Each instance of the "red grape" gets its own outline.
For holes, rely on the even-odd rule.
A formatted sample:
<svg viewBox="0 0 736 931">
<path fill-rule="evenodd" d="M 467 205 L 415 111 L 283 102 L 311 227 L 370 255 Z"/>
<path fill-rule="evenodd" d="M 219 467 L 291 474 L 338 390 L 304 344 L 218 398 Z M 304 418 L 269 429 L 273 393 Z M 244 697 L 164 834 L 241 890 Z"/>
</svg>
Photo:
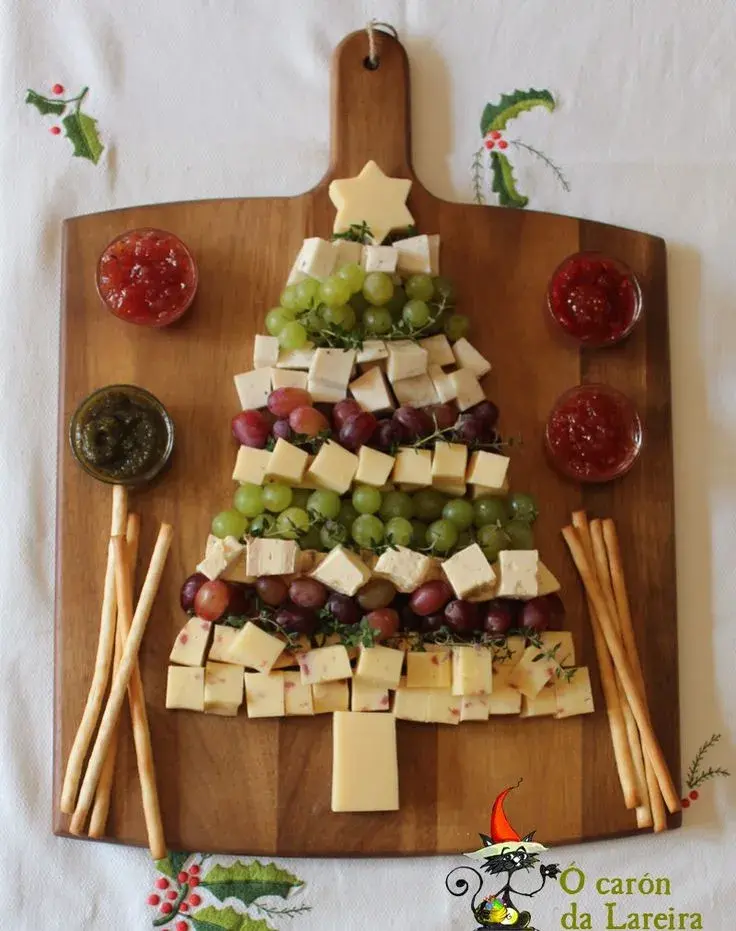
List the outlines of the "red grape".
<svg viewBox="0 0 736 931">
<path fill-rule="evenodd" d="M 219 579 L 205 582 L 199 589 L 194 600 L 194 607 L 196 615 L 204 620 L 211 621 L 216 621 L 226 612 L 230 598 L 230 591 L 226 582 Z"/>
<path fill-rule="evenodd" d="M 516 605 L 511 601 L 500 599 L 494 599 L 486 604 L 483 611 L 484 617 L 484 628 L 487 633 L 495 635 L 505 635 L 515 624 L 517 609 Z"/>
<path fill-rule="evenodd" d="M 393 415 L 393 419 L 400 424 L 407 439 L 415 439 L 428 435 L 433 432 L 433 423 L 430 416 L 425 410 L 416 408 L 409 406 L 403 406 L 398 408 Z"/>
<path fill-rule="evenodd" d="M 311 398 L 309 394 L 305 389 L 294 387 L 283 387 L 275 390 L 270 394 L 267 401 L 267 405 L 270 412 L 279 418 L 288 418 L 292 411 L 302 406 L 311 406 Z"/>
<path fill-rule="evenodd" d="M 311 635 L 317 627 L 317 618 L 314 612 L 310 609 L 292 604 L 286 604 L 279 608 L 275 616 L 275 622 L 287 632 L 300 634 Z"/>
<path fill-rule="evenodd" d="M 499 413 L 498 407 L 492 402 L 488 400 L 484 400 L 471 408 L 467 412 L 477 420 L 483 423 L 487 429 L 494 429 L 498 421 Z"/>
<path fill-rule="evenodd" d="M 421 618 L 421 631 L 426 634 L 435 633 L 441 629 L 446 623 L 444 613 L 435 613 Z"/>
<path fill-rule="evenodd" d="M 328 591 L 326 587 L 322 583 L 315 579 L 307 578 L 301 578 L 292 582 L 289 587 L 289 596 L 292 602 L 301 607 L 314 609 L 323 607 L 327 599 Z"/>
<path fill-rule="evenodd" d="M 289 441 L 292 436 L 292 430 L 288 420 L 284 419 L 279 419 L 274 422 L 271 431 L 274 437 Z"/>
<path fill-rule="evenodd" d="M 417 615 L 424 616 L 441 612 L 444 607 L 453 596 L 453 590 L 445 580 L 434 580 L 425 583 L 415 590 L 410 599 L 411 610 Z"/>
<path fill-rule="evenodd" d="M 342 426 L 352 417 L 362 412 L 362 409 L 356 400 L 350 399 L 345 399 L 335 404 L 332 413 L 333 425 L 338 432 Z"/>
<path fill-rule="evenodd" d="M 311 437 L 317 436 L 321 432 L 329 430 L 329 422 L 323 413 L 310 406 L 302 405 L 293 409 L 289 415 L 289 424 L 293 430 L 297 433 Z M 291 389 L 278 389 L 281 390 L 293 390 Z"/>
<path fill-rule="evenodd" d="M 455 433 L 457 439 L 462 443 L 469 444 L 476 442 L 482 439 L 484 431 L 484 426 L 482 422 L 476 419 L 470 414 L 466 412 L 460 415 L 456 424 Z"/>
<path fill-rule="evenodd" d="M 259 410 L 245 410 L 233 417 L 231 424 L 232 434 L 241 445 L 257 448 L 264 448 L 268 439 L 271 428 L 270 421 Z"/>
<path fill-rule="evenodd" d="M 252 587 L 241 583 L 231 582 L 227 582 L 230 598 L 225 612 L 228 616 L 232 615 L 237 616 L 246 616 L 252 612 L 254 605 L 254 591 Z"/>
<path fill-rule="evenodd" d="M 189 576 L 181 586 L 180 595 L 180 603 L 183 610 L 187 612 L 193 610 L 195 597 L 202 585 L 208 581 L 207 577 L 202 573 L 197 572 Z"/>
<path fill-rule="evenodd" d="M 458 410 L 454 402 L 450 402 L 442 404 L 431 405 L 423 409 L 429 414 L 431 420 L 436 421 L 438 429 L 443 430 L 453 426 L 458 418 Z"/>
<path fill-rule="evenodd" d="M 371 445 L 385 452 L 389 452 L 392 448 L 401 443 L 404 439 L 404 432 L 400 423 L 391 419 L 384 419 L 379 422 L 375 431 L 371 439 Z"/>
<path fill-rule="evenodd" d="M 351 625 L 357 624 L 360 621 L 361 613 L 357 604 L 353 599 L 348 596 L 339 593 L 333 592 L 327 600 L 326 607 L 340 624 Z"/>
<path fill-rule="evenodd" d="M 537 632 L 542 632 L 551 628 L 554 623 L 557 628 L 564 617 L 564 608 L 560 599 L 555 595 L 535 597 L 524 603 L 521 610 L 519 626 Z"/>
<path fill-rule="evenodd" d="M 314 408 L 324 415 L 324 416 L 330 423 L 332 421 L 334 405 L 330 403 L 326 402 L 316 402 L 312 404 Z"/>
<path fill-rule="evenodd" d="M 423 623 L 426 619 L 415 614 L 408 605 L 407 605 L 402 608 L 400 615 L 401 625 L 402 630 L 409 631 L 418 631 L 422 629 Z"/>
<path fill-rule="evenodd" d="M 377 631 L 377 640 L 382 640 L 397 635 L 399 628 L 399 615 L 395 610 L 388 608 L 382 608 L 370 612 L 366 615 L 366 619 L 371 627 Z"/>
<path fill-rule="evenodd" d="M 549 630 L 562 630 L 566 613 L 564 605 L 559 595 L 555 593 L 543 597 L 548 601 L 550 608 Z"/>
<path fill-rule="evenodd" d="M 392 582 L 386 579 L 374 578 L 359 590 L 356 597 L 361 608 L 367 611 L 371 611 L 387 607 L 393 602 L 396 594 L 396 589 Z"/>
<path fill-rule="evenodd" d="M 339 432 L 339 442 L 346 448 L 354 451 L 359 449 L 362 445 L 366 445 L 371 438 L 376 428 L 378 422 L 375 416 L 369 412 L 362 412 L 352 417 L 344 423 Z"/>
<path fill-rule="evenodd" d="M 477 604 L 461 600 L 452 600 L 445 608 L 445 621 L 448 627 L 459 635 L 467 635 L 480 628 L 480 612 Z"/>
<path fill-rule="evenodd" d="M 288 587 L 281 577 L 277 576 L 262 576 L 255 580 L 255 588 L 258 595 L 264 603 L 270 606 L 277 606 L 284 602 L 288 595 Z"/>
</svg>

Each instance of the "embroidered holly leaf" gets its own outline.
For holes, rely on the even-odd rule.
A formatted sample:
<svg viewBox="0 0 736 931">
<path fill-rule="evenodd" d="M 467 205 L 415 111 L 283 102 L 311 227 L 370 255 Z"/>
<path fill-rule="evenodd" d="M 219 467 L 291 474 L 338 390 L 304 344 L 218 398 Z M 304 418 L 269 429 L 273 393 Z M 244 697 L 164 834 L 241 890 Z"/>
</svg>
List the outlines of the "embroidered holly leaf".
<svg viewBox="0 0 736 931">
<path fill-rule="evenodd" d="M 186 862 L 189 858 L 190 854 L 186 852 L 178 852 L 170 851 L 166 858 L 155 861 L 155 866 L 158 871 L 172 879 L 177 877 L 182 870 Z"/>
<path fill-rule="evenodd" d="M 491 166 L 493 175 L 492 190 L 499 195 L 499 203 L 503 206 L 522 208 L 528 204 L 528 198 L 521 194 L 517 189 L 512 167 L 506 155 L 493 151 L 491 155 Z"/>
<path fill-rule="evenodd" d="M 73 155 L 87 159 L 97 164 L 104 148 L 100 140 L 97 128 L 97 121 L 80 111 L 75 111 L 62 119 L 66 137 L 72 142 L 74 149 Z"/>
<path fill-rule="evenodd" d="M 196 931 L 275 931 L 265 920 L 253 918 L 246 914 L 239 914 L 231 907 L 221 909 L 214 906 L 210 906 L 193 913 L 188 917 Z"/>
<path fill-rule="evenodd" d="M 510 94 L 503 94 L 497 104 L 488 103 L 484 108 L 480 124 L 481 134 L 485 136 L 489 131 L 505 129 L 506 125 L 521 113 L 541 106 L 552 112 L 555 107 L 555 102 L 551 93 L 547 90 L 538 90 L 533 88 L 526 91 L 516 90 Z"/>
<path fill-rule="evenodd" d="M 62 101 L 50 99 L 28 88 L 25 102 L 37 108 L 41 115 L 47 115 L 49 114 L 60 115 L 64 113 L 66 108 L 66 103 Z"/>
<path fill-rule="evenodd" d="M 238 860 L 226 867 L 216 865 L 202 878 L 201 885 L 209 889 L 215 897 L 222 901 L 230 897 L 236 897 L 247 906 L 264 896 L 278 896 L 285 899 L 293 889 L 303 886 L 303 882 L 295 876 L 271 863 L 265 865 L 256 860 L 248 863 Z"/>
</svg>

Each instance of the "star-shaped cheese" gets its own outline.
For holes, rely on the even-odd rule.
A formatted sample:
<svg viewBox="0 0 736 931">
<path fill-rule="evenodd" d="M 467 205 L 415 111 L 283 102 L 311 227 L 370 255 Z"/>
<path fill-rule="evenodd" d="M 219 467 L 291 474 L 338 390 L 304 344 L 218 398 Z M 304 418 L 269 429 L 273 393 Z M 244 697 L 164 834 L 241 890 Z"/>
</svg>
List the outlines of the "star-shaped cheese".
<svg viewBox="0 0 736 931">
<path fill-rule="evenodd" d="M 374 161 L 369 161 L 356 177 L 333 180 L 329 187 L 329 195 L 337 210 L 333 232 L 344 232 L 353 224 L 367 223 L 376 244 L 382 242 L 391 231 L 413 225 L 413 218 L 406 206 L 406 201 L 411 185 L 411 180 L 387 177 Z"/>
</svg>

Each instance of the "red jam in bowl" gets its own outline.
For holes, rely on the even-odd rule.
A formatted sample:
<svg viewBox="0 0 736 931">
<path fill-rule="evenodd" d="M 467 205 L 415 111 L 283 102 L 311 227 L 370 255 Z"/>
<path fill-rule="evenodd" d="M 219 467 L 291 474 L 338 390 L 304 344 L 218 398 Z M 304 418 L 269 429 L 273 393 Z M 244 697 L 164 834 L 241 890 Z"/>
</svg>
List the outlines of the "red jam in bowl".
<svg viewBox="0 0 736 931">
<path fill-rule="evenodd" d="M 138 229 L 127 232 L 111 242 L 100 257 L 97 273 L 97 287 L 103 301 L 113 314 L 126 321 L 144 326 L 159 327 L 172 323 L 183 315 L 192 303 L 196 291 L 198 275 L 195 261 L 190 251 L 180 239 L 171 233 L 155 229 Z"/>
<path fill-rule="evenodd" d="M 631 270 L 623 263 L 598 253 L 584 252 L 567 257 L 556 270 L 549 284 L 547 296 L 549 310 L 556 321 L 568 334 L 587 345 L 602 346 L 618 342 L 631 332 L 641 313 L 641 292 L 638 281 Z"/>
<path fill-rule="evenodd" d="M 548 454 L 559 471 L 571 479 L 582 482 L 606 482 L 623 475 L 632 466 L 639 454 L 643 440 L 641 420 L 631 401 L 623 394 L 605 385 L 591 384 L 576 387 L 562 395 L 558 400 L 548 419 L 545 437 Z"/>
</svg>

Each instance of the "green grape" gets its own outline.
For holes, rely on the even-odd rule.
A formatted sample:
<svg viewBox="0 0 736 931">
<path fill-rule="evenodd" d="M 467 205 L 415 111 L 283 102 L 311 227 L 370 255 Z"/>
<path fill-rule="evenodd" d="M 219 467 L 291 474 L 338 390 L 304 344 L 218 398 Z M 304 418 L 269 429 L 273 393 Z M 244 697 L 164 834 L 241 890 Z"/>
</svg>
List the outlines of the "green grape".
<svg viewBox="0 0 736 931">
<path fill-rule="evenodd" d="M 393 323 L 391 315 L 387 309 L 380 307 L 369 306 L 365 311 L 363 315 L 363 322 L 367 332 L 376 335 L 383 335 L 389 332 Z"/>
<path fill-rule="evenodd" d="M 295 295 L 298 309 L 304 310 L 309 308 L 316 299 L 320 288 L 320 282 L 316 279 L 312 278 L 308 278 L 300 282 L 295 287 Z"/>
<path fill-rule="evenodd" d="M 450 280 L 443 276 L 437 276 L 433 278 L 433 287 L 436 298 L 443 301 L 447 305 L 453 305 L 455 301 L 455 293 L 454 286 Z"/>
<path fill-rule="evenodd" d="M 476 527 L 481 527 L 489 525 L 504 525 L 509 519 L 509 514 L 507 502 L 503 497 L 489 496 L 485 496 L 475 500 L 473 505 L 474 509 L 474 520 Z"/>
<path fill-rule="evenodd" d="M 417 520 L 411 520 L 412 530 L 412 545 L 414 549 L 427 547 L 427 523 Z"/>
<path fill-rule="evenodd" d="M 412 329 L 418 329 L 425 325 L 430 319 L 430 310 L 428 305 L 423 300 L 410 300 L 404 307 L 402 311 L 402 318 Z"/>
<path fill-rule="evenodd" d="M 341 505 L 341 501 L 339 496 L 336 492 L 328 490 L 315 490 L 309 496 L 307 506 L 307 510 L 319 518 L 333 520 L 337 518 L 340 512 Z"/>
<path fill-rule="evenodd" d="M 346 499 L 341 502 L 340 511 L 337 519 L 339 523 L 343 525 L 349 530 L 355 520 L 359 515 L 357 511 L 350 500 Z"/>
<path fill-rule="evenodd" d="M 307 332 L 303 324 L 293 321 L 285 324 L 279 332 L 278 336 L 279 346 L 285 350 L 297 350 L 303 348 L 307 342 Z"/>
<path fill-rule="evenodd" d="M 356 321 L 356 315 L 354 310 L 349 304 L 344 304 L 331 307 L 327 306 L 322 310 L 321 317 L 325 324 L 339 326 L 348 331 L 354 328 Z"/>
<path fill-rule="evenodd" d="M 350 299 L 349 303 L 355 311 L 358 317 L 362 316 L 365 311 L 370 305 L 361 291 L 353 295 Z"/>
<path fill-rule="evenodd" d="M 457 542 L 458 536 L 458 529 L 450 520 L 441 519 L 435 521 L 428 526 L 426 536 L 428 545 L 432 547 L 436 552 L 443 553 L 447 553 L 454 547 Z"/>
<path fill-rule="evenodd" d="M 389 491 L 384 495 L 380 510 L 380 515 L 384 522 L 396 517 L 401 517 L 410 520 L 414 514 L 414 506 L 411 497 L 406 492 L 396 491 Z"/>
<path fill-rule="evenodd" d="M 377 488 L 366 485 L 360 485 L 353 491 L 352 498 L 352 502 L 353 506 L 359 514 L 374 514 L 379 511 L 382 501 L 382 497 L 381 493 Z"/>
<path fill-rule="evenodd" d="M 526 521 L 515 519 L 506 524 L 505 529 L 510 541 L 510 548 L 516 550 L 530 550 L 534 549 L 534 536 L 532 528 Z"/>
<path fill-rule="evenodd" d="M 299 547 L 303 550 L 322 550 L 323 546 L 320 532 L 321 528 L 316 525 L 312 525 L 308 531 L 298 539 Z"/>
<path fill-rule="evenodd" d="M 391 313 L 393 317 L 399 317 L 405 304 L 406 304 L 408 299 L 404 288 L 400 286 L 396 286 L 394 289 L 394 293 L 389 301 L 385 306 L 387 310 Z"/>
<path fill-rule="evenodd" d="M 270 514 L 266 513 L 262 513 L 251 520 L 250 531 L 251 533 L 257 536 L 272 531 L 276 525 L 276 519 Z"/>
<path fill-rule="evenodd" d="M 266 510 L 277 513 L 283 511 L 291 505 L 292 501 L 292 489 L 288 486 L 281 483 L 274 482 L 264 486 L 262 491 L 263 505 Z"/>
<path fill-rule="evenodd" d="M 325 549 L 330 550 L 337 546 L 346 542 L 349 536 L 349 529 L 343 524 L 336 521 L 328 520 L 319 530 L 320 538 L 322 545 Z"/>
<path fill-rule="evenodd" d="M 384 537 L 384 524 L 380 519 L 370 514 L 362 514 L 356 518 L 352 525 L 351 532 L 354 541 L 360 546 L 367 549 L 372 547 L 381 543 Z"/>
<path fill-rule="evenodd" d="M 509 509 L 514 519 L 523 520 L 530 524 L 534 523 L 539 513 L 535 499 L 532 495 L 525 493 L 517 492 L 509 495 L 508 500 Z"/>
<path fill-rule="evenodd" d="M 301 508 L 307 511 L 308 507 L 308 500 L 312 493 L 311 489 L 297 488 L 292 488 L 292 497 L 291 506 Z"/>
<path fill-rule="evenodd" d="M 428 301 L 434 296 L 434 284 L 432 279 L 429 275 L 423 274 L 416 274 L 409 277 L 405 284 L 405 288 L 407 296 L 410 300 Z"/>
<path fill-rule="evenodd" d="M 443 322 L 444 330 L 447 337 L 452 343 L 466 335 L 469 329 L 469 321 L 466 316 L 458 314 L 452 314 Z"/>
<path fill-rule="evenodd" d="M 444 507 L 448 500 L 446 496 L 434 489 L 429 488 L 418 491 L 413 498 L 414 509 L 416 517 L 424 521 L 432 521 L 440 518 Z"/>
<path fill-rule="evenodd" d="M 445 505 L 442 512 L 442 517 L 454 524 L 459 531 L 465 530 L 472 525 L 474 518 L 474 509 L 471 502 L 461 498 L 449 500 Z"/>
<path fill-rule="evenodd" d="M 365 277 L 365 272 L 361 265 L 357 263 L 346 263 L 336 272 L 336 276 L 345 281 L 349 287 L 352 295 L 361 291 Z"/>
<path fill-rule="evenodd" d="M 394 285 L 390 276 L 382 272 L 370 272 L 365 277 L 362 289 L 362 292 L 367 300 L 373 305 L 380 306 L 387 304 L 390 300 L 394 291 Z"/>
<path fill-rule="evenodd" d="M 385 524 L 385 535 L 388 542 L 398 546 L 409 546 L 412 540 L 413 534 L 413 528 L 411 522 L 405 518 L 401 517 L 393 517 Z"/>
<path fill-rule="evenodd" d="M 336 306 L 344 304 L 350 299 L 352 292 L 347 282 L 342 278 L 335 276 L 330 276 L 321 283 L 319 290 L 319 294 L 321 301 L 328 306 Z"/>
<path fill-rule="evenodd" d="M 455 545 L 455 550 L 460 550 L 465 548 L 475 542 L 475 538 L 471 529 L 466 529 L 459 532 L 457 541 Z"/>
<path fill-rule="evenodd" d="M 287 286 L 282 293 L 280 299 L 280 304 L 282 308 L 293 311 L 299 311 L 300 307 L 296 284 Z"/>
<path fill-rule="evenodd" d="M 295 540 L 310 529 L 310 519 L 307 511 L 297 507 L 288 507 L 280 513 L 276 521 L 277 530 L 282 538 L 287 539 Z"/>
<path fill-rule="evenodd" d="M 500 552 L 509 548 L 510 542 L 509 538 L 504 529 L 496 524 L 489 524 L 480 528 L 476 535 L 477 541 L 485 556 L 489 562 L 495 562 Z"/>
<path fill-rule="evenodd" d="M 264 509 L 263 498 L 263 491 L 262 487 L 251 483 L 243 483 L 236 491 L 233 498 L 234 507 L 247 518 L 252 518 L 256 517 L 262 513 Z"/>
<path fill-rule="evenodd" d="M 275 307 L 268 311 L 265 318 L 265 326 L 271 336 L 278 336 L 286 324 L 294 320 L 295 312 L 284 307 Z"/>
<path fill-rule="evenodd" d="M 240 539 L 245 533 L 248 528 L 249 522 L 247 518 L 236 509 L 230 509 L 218 513 L 212 520 L 211 529 L 213 535 L 222 538 L 228 536 L 232 536 Z"/>
</svg>

